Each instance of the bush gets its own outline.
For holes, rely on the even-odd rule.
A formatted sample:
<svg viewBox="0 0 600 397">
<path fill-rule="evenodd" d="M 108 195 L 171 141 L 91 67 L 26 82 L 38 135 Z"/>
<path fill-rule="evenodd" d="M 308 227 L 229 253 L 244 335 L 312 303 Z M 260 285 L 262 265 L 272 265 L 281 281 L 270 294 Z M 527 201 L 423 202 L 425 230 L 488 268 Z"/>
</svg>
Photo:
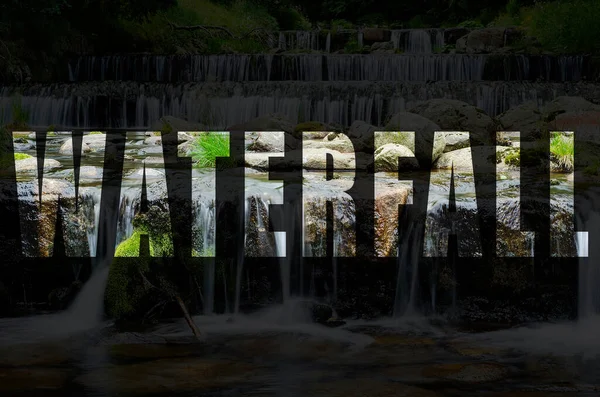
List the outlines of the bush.
<svg viewBox="0 0 600 397">
<path fill-rule="evenodd" d="M 530 34 L 536 37 L 545 49 L 559 53 L 591 53 L 600 50 L 600 25 L 597 21 L 600 17 L 600 2 L 593 0 L 569 0 L 565 1 L 555 1 L 547 3 L 537 3 L 523 21 L 524 27 L 528 28 Z"/>
</svg>

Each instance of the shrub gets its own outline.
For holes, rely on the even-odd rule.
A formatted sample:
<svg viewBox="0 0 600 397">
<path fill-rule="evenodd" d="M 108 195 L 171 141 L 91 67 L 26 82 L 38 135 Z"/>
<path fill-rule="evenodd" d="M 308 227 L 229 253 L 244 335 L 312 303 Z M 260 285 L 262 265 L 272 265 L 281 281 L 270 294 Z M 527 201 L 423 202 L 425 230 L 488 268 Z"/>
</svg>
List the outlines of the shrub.
<svg viewBox="0 0 600 397">
<path fill-rule="evenodd" d="M 533 36 L 537 37 L 540 42 L 545 49 L 559 53 L 592 53 L 600 49 L 600 25 L 597 21 L 600 17 L 600 2 L 593 0 L 569 0 L 565 1 L 555 1 L 547 3 L 536 3 L 522 23 Z"/>
</svg>

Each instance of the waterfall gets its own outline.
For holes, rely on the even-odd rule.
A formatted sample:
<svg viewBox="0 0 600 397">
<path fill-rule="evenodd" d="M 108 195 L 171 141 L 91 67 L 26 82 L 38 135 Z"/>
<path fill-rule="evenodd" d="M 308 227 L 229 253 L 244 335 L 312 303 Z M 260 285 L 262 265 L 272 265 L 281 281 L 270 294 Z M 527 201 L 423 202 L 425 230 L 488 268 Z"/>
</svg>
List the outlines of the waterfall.
<svg viewBox="0 0 600 397">
<path fill-rule="evenodd" d="M 593 99 L 597 97 L 597 84 L 588 83 L 479 82 L 441 81 L 432 84 L 391 82 L 387 83 L 365 81 L 349 83 L 340 81 L 319 83 L 285 82 L 210 83 L 181 85 L 118 83 L 121 92 L 117 95 L 112 83 L 97 83 L 69 85 L 37 86 L 25 88 L 21 99 L 23 110 L 29 112 L 29 121 L 32 126 L 45 126 L 52 125 L 68 128 L 86 127 L 91 128 L 119 128 L 126 127 L 147 128 L 165 115 L 187 119 L 218 130 L 271 113 L 282 113 L 293 123 L 312 121 L 348 125 L 359 119 L 375 125 L 382 125 L 388 116 L 420 101 L 436 98 L 457 99 L 479 107 L 492 117 L 527 101 L 534 101 L 541 105 L 561 95 L 575 95 Z M 0 93 L 0 114 L 11 115 L 13 88 L 3 88 Z M 94 95 L 90 96 L 90 89 L 94 90 Z"/>
<path fill-rule="evenodd" d="M 447 81 L 514 80 L 581 81 L 589 72 L 586 67 L 588 58 L 584 56 L 540 56 L 517 54 L 448 54 L 434 53 L 432 46 L 438 48 L 443 46 L 443 37 L 431 41 L 426 31 L 411 31 L 406 37 L 410 42 L 404 54 L 240 54 L 168 56 L 148 55 L 119 55 L 99 57 L 90 56 L 77 58 L 68 64 L 70 81 L 74 83 L 97 81 L 127 81 L 165 83 L 185 83 L 190 82 L 205 83 L 229 81 L 239 82 L 262 81 L 392 81 Z"/>
</svg>

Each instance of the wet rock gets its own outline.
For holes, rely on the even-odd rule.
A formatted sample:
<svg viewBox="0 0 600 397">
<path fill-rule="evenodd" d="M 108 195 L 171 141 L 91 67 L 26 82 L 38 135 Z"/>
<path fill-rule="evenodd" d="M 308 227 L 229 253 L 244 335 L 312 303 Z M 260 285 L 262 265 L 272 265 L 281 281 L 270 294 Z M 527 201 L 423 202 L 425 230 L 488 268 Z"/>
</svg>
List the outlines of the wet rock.
<svg viewBox="0 0 600 397">
<path fill-rule="evenodd" d="M 433 138 L 433 132 L 441 130 L 440 126 L 429 119 L 417 114 L 413 112 L 400 112 L 393 115 L 384 128 L 385 131 L 380 133 L 375 136 L 375 148 L 390 143 L 400 144 L 411 149 L 414 147 L 416 152 L 420 151 L 422 146 L 428 143 L 422 139 L 416 139 L 422 134 L 431 134 Z M 445 139 L 443 134 L 437 134 L 433 144 L 432 163 L 442 154 L 446 144 Z M 409 134 L 403 131 L 415 132 L 413 134 Z"/>
<path fill-rule="evenodd" d="M 392 256 L 396 254 L 398 237 L 398 218 L 397 214 L 399 205 L 405 205 L 412 190 L 410 185 L 400 186 L 396 183 L 386 186 L 384 183 L 376 185 L 375 218 L 375 251 L 379 257 Z"/>
<path fill-rule="evenodd" d="M 391 143 L 379 147 L 374 153 L 375 157 L 374 161 L 375 167 L 375 172 L 396 172 L 400 169 L 419 169 L 419 164 L 412 151 L 406 147 L 398 144 Z"/>
</svg>

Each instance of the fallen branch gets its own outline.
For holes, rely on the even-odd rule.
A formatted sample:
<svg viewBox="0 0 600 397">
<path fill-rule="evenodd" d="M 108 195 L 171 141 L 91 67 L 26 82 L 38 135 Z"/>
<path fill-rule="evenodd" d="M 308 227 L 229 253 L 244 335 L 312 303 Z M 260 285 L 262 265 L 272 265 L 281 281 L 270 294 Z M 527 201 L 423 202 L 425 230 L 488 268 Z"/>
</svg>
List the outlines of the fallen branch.
<svg viewBox="0 0 600 397">
<path fill-rule="evenodd" d="M 181 309 L 184 315 L 186 321 L 188 325 L 191 329 L 195 337 L 198 338 L 200 337 L 200 332 L 196 325 L 195 324 L 188 311 L 185 304 L 179 295 L 176 295 L 175 298 Z"/>
</svg>

